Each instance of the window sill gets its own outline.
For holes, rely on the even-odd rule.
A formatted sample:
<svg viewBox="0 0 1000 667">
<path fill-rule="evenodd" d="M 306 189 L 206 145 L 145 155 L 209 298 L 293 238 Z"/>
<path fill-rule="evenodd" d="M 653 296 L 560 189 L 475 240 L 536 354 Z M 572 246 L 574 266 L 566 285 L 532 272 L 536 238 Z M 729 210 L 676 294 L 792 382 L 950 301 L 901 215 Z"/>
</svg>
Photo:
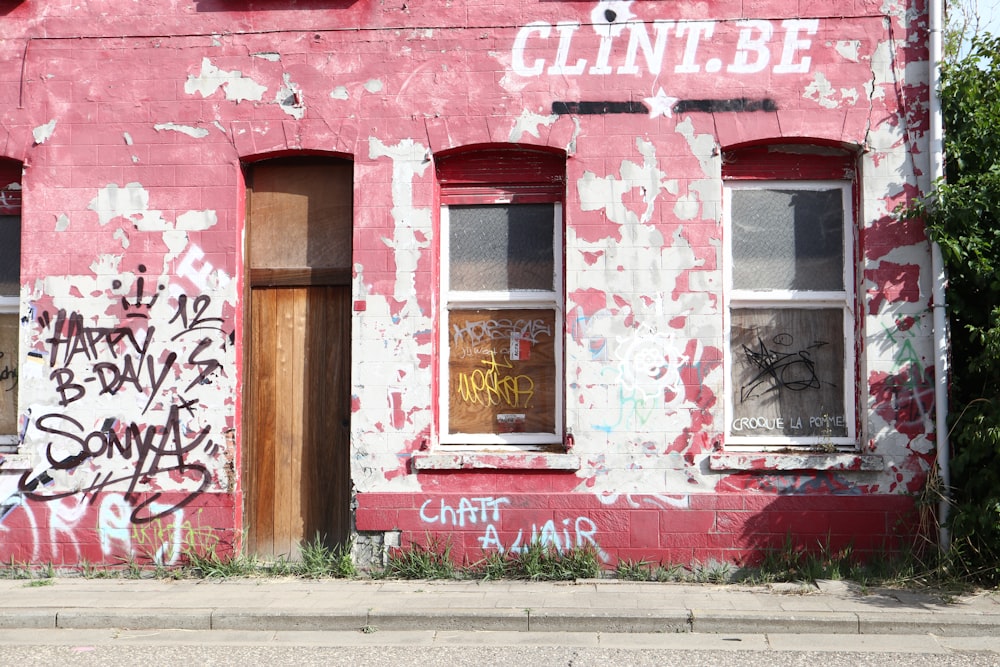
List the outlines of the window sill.
<svg viewBox="0 0 1000 667">
<path fill-rule="evenodd" d="M 557 454 L 542 452 L 456 452 L 452 453 L 413 454 L 412 465 L 414 471 L 495 470 L 518 470 L 575 471 L 580 469 L 581 463 L 579 456 L 571 454 Z"/>
<path fill-rule="evenodd" d="M 716 471 L 740 471 L 759 472 L 813 470 L 830 471 L 883 471 L 885 466 L 883 457 L 878 455 L 851 453 L 822 453 L 804 451 L 800 453 L 748 452 L 744 453 L 713 453 L 709 460 L 709 469 Z"/>
<path fill-rule="evenodd" d="M 20 472 L 33 469 L 30 460 L 30 456 L 23 454 L 0 452 L 0 473 L 5 473 Z"/>
</svg>

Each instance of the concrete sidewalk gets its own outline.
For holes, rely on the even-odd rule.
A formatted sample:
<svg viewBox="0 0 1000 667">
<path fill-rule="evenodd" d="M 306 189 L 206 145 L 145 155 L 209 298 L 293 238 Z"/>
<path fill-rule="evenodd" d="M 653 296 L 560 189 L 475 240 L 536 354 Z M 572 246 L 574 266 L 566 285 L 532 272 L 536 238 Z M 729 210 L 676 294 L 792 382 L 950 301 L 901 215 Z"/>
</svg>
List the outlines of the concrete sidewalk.
<svg viewBox="0 0 1000 667">
<path fill-rule="evenodd" d="M 1000 592 L 986 592 L 947 599 L 931 594 L 885 589 L 863 592 L 847 582 L 822 582 L 818 585 L 747 586 L 591 581 L 557 583 L 508 581 L 501 582 L 314 580 L 290 579 L 154 580 L 56 578 L 48 585 L 37 585 L 38 580 L 0 580 L 0 629 L 34 628 L 359 631 L 451 630 L 682 633 L 932 634 L 946 636 L 1000 636 Z"/>
</svg>

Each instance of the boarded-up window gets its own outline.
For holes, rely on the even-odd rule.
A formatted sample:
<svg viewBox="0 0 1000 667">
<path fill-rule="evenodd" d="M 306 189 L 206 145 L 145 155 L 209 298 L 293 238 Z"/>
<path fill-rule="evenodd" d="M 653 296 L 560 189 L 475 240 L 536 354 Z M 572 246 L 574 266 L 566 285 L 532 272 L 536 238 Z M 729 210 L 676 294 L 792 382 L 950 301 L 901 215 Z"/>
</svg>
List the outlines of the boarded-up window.
<svg viewBox="0 0 1000 667">
<path fill-rule="evenodd" d="M 562 442 L 562 351 L 563 337 L 562 258 L 562 228 L 563 158 L 555 154 L 509 149 L 486 149 L 444 158 L 437 165 L 442 191 L 441 279 L 442 289 L 441 336 L 442 444 L 504 444 L 547 445 Z"/>
<path fill-rule="evenodd" d="M 16 298 L 19 292 L 20 278 L 20 246 L 21 224 L 19 215 L 0 215 L 0 297 Z"/>
<path fill-rule="evenodd" d="M 451 388 L 449 400 L 450 430 L 457 433 L 555 433 L 555 409 L 556 337 L 559 327 L 554 309 L 456 309 L 449 313 L 450 354 L 448 373 Z"/>
<path fill-rule="evenodd" d="M 3 438 L 0 444 L 14 444 L 17 440 L 13 438 L 17 431 L 18 351 L 18 318 L 16 313 L 0 313 L 0 434 Z"/>
<path fill-rule="evenodd" d="M 19 318 L 18 311 L 20 284 L 21 235 L 21 164 L 3 160 L 0 164 L 0 451 L 16 449 L 17 441 L 18 403 Z"/>
<path fill-rule="evenodd" d="M 794 168 L 786 181 L 747 179 L 749 168 L 744 160 L 739 179 L 727 180 L 725 194 L 729 287 L 727 292 L 729 331 L 727 362 L 729 374 L 727 445 L 832 447 L 855 447 L 854 344 L 852 245 L 852 184 L 850 180 L 796 180 Z M 829 170 L 841 176 L 849 171 L 838 166 Z"/>
<path fill-rule="evenodd" d="M 348 284 L 351 276 L 352 247 L 343 240 L 352 238 L 353 164 L 349 162 L 302 158 L 264 160 L 253 167 L 253 224 L 250 228 L 248 241 L 250 280 L 255 287 L 299 285 Z"/>
<path fill-rule="evenodd" d="M 846 437 L 848 433 L 844 402 L 843 374 L 844 352 L 843 310 L 834 308 L 736 308 L 731 311 L 731 349 L 733 388 L 733 410 L 732 431 L 734 435 L 779 435 L 789 437 Z"/>
</svg>

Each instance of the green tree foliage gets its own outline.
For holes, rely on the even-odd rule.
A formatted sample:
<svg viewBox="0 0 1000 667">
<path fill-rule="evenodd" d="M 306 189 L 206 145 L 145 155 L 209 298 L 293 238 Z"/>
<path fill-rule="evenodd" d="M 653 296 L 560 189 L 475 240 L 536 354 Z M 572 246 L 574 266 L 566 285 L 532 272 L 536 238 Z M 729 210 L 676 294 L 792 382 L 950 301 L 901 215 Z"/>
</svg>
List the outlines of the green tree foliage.
<svg viewBox="0 0 1000 667">
<path fill-rule="evenodd" d="M 911 212 L 926 219 L 931 238 L 940 245 L 948 273 L 947 296 L 952 337 L 951 428 L 953 509 L 952 528 L 955 548 L 959 550 L 969 571 L 994 581 L 1000 580 L 1000 38 L 986 34 L 974 36 L 967 54 L 951 53 L 941 69 L 941 98 L 945 132 L 946 178 L 925 201 L 918 203 Z"/>
</svg>

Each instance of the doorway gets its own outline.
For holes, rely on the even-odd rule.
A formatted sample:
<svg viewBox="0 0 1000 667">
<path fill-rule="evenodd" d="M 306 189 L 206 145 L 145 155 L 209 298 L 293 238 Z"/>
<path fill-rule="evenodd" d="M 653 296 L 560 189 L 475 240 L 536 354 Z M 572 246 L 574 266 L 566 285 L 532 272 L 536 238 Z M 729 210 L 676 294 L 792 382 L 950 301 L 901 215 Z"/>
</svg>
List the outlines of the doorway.
<svg viewBox="0 0 1000 667">
<path fill-rule="evenodd" d="M 301 544 L 320 538 L 328 548 L 346 544 L 349 538 L 350 475 L 349 471 L 350 427 L 351 276 L 353 164 L 343 159 L 285 158 L 252 163 L 248 168 L 247 235 L 247 293 L 246 297 L 243 478 L 247 552 L 266 558 L 284 556 L 297 561 Z"/>
</svg>

